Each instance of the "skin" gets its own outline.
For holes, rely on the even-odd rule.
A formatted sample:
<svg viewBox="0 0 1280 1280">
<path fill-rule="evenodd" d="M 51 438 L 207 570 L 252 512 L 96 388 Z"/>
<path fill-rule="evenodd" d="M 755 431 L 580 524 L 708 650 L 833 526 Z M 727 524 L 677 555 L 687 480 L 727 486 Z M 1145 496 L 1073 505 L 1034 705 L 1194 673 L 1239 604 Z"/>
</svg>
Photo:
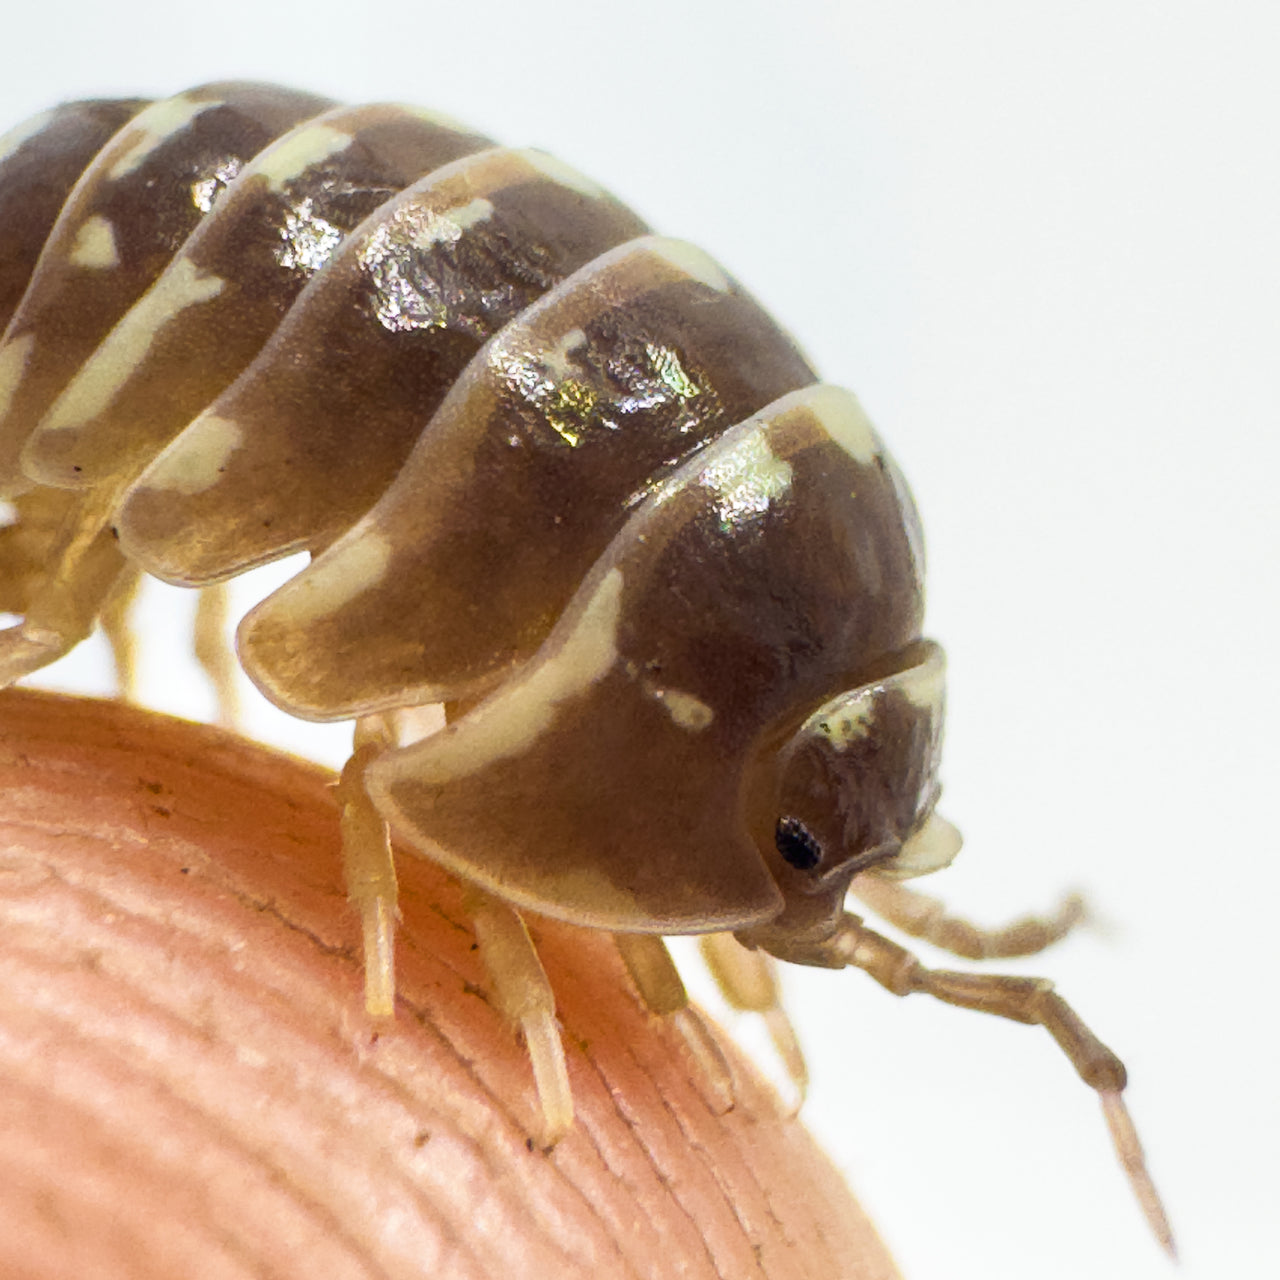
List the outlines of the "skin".
<svg viewBox="0 0 1280 1280">
<path fill-rule="evenodd" d="M 395 1023 L 373 1024 L 361 1012 L 358 922 L 344 900 L 330 775 L 223 733 L 116 705 L 12 689 L 0 696 L 0 948 L 0 1110 L 0 1272 L 30 1276 L 519 1276 L 664 1276 L 891 1280 L 898 1273 L 829 1161 L 728 1043 L 736 1104 L 726 1112 L 673 1028 L 642 1013 L 606 937 L 535 919 L 532 924 L 564 1024 L 578 1124 L 549 1156 L 525 1145 L 536 1107 L 525 1054 L 485 995 L 458 886 L 425 860 L 401 856 L 400 995 Z"/>
</svg>

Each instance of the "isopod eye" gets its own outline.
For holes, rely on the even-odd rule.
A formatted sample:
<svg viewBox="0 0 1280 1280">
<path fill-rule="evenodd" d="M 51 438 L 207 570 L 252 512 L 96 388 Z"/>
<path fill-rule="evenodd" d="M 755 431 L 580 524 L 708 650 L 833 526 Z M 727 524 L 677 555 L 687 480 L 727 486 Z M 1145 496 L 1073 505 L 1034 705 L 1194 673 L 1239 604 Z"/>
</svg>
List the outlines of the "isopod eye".
<svg viewBox="0 0 1280 1280">
<path fill-rule="evenodd" d="M 775 802 L 783 814 L 773 835 L 778 853 L 792 869 L 816 873 L 811 880 L 793 885 L 801 895 L 836 893 L 863 870 L 896 877 L 924 874 L 947 864 L 959 849 L 959 834 L 933 811 L 939 794 L 938 773 L 944 709 L 944 659 L 939 646 L 921 640 L 897 655 L 867 682 L 834 697 L 810 713 L 779 753 Z"/>
<path fill-rule="evenodd" d="M 801 871 L 814 870 L 822 861 L 822 848 L 818 840 L 798 818 L 785 816 L 778 820 L 775 832 L 775 841 L 778 851 L 788 864 Z"/>
</svg>

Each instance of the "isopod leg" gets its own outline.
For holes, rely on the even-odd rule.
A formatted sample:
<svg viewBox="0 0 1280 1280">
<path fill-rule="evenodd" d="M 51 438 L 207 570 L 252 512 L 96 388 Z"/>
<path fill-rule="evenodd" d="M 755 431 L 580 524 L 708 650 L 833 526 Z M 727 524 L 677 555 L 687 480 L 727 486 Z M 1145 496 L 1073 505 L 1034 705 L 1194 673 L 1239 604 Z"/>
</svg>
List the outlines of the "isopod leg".
<svg viewBox="0 0 1280 1280">
<path fill-rule="evenodd" d="M 792 1024 L 783 1007 L 775 963 L 770 956 L 760 950 L 744 947 L 730 932 L 700 935 L 699 944 L 703 959 L 727 1002 L 737 1010 L 761 1014 L 777 1053 L 797 1091 L 799 1101 L 803 1102 L 808 1086 L 807 1066 Z"/>
<path fill-rule="evenodd" d="M 8 501 L 12 511 L 12 521 L 0 528 L 0 611 L 25 616 L 37 591 L 46 578 L 54 548 L 67 513 L 79 501 L 73 492 L 42 487 L 37 487 Z"/>
<path fill-rule="evenodd" d="M 692 1056 L 713 1093 L 718 1112 L 728 1111 L 734 1104 L 733 1079 L 731 1067 L 697 1009 L 690 1005 L 686 988 L 662 936 L 643 934 L 614 934 L 615 942 L 630 976 L 646 1008 L 656 1016 L 669 1018 L 683 1037 Z"/>
<path fill-rule="evenodd" d="M 237 667 L 227 632 L 229 613 L 229 590 L 225 582 L 202 588 L 198 597 L 194 633 L 194 651 L 197 660 L 214 687 L 218 709 L 217 722 L 225 728 L 235 728 L 239 718 L 239 700 L 236 681 Z"/>
<path fill-rule="evenodd" d="M 24 614 L 28 605 L 31 582 L 35 575 L 35 570 L 22 543 L 22 535 L 19 524 L 13 523 L 0 528 L 0 612 L 18 615 Z"/>
<path fill-rule="evenodd" d="M 88 636 L 109 593 L 126 565 L 110 530 L 103 530 L 74 549 L 75 554 L 58 561 L 54 570 L 33 592 L 23 622 L 0 632 L 0 688 L 55 662 Z"/>
<path fill-rule="evenodd" d="M 358 909 L 362 920 L 365 974 L 365 1005 L 371 1017 L 391 1017 L 394 1013 L 395 984 L 394 935 L 398 912 L 398 887 L 387 825 L 369 798 L 363 781 L 366 768 L 391 742 L 389 730 L 379 716 L 357 721 L 353 754 L 342 771 L 337 790 L 341 811 L 341 830 L 344 872 L 349 898 Z"/>
<path fill-rule="evenodd" d="M 1099 1094 L 1116 1151 L 1153 1233 L 1170 1255 L 1175 1253 L 1172 1235 L 1163 1206 L 1149 1174 L 1137 1135 L 1121 1097 L 1126 1081 L 1125 1068 L 1118 1058 L 1095 1036 L 1046 979 L 929 970 L 911 952 L 866 927 L 858 917 L 846 913 L 841 927 L 830 941 L 806 950 L 808 963 L 843 964 L 862 969 L 893 994 L 903 997 L 920 991 L 946 1003 L 1046 1028 L 1072 1063 L 1082 1080 Z"/>
<path fill-rule="evenodd" d="M 137 688 L 137 647 L 136 636 L 129 619 L 129 613 L 136 598 L 141 579 L 141 573 L 131 566 L 122 571 L 107 595 L 100 612 L 99 623 L 111 650 L 116 677 L 118 697 L 126 701 L 135 701 Z"/>
<path fill-rule="evenodd" d="M 31 589 L 23 622 L 0 633 L 0 688 L 48 665 L 72 649 L 89 634 L 126 564 L 108 521 L 119 495 L 115 487 L 105 486 L 76 497 L 65 504 L 57 499 L 31 508 L 32 518 L 55 516 L 59 523 L 47 536 L 42 577 Z"/>
<path fill-rule="evenodd" d="M 554 994 L 522 918 L 513 908 L 478 890 L 468 889 L 466 902 L 475 926 L 480 957 L 489 976 L 498 1006 L 506 1018 L 522 1031 L 530 1059 L 541 1111 L 542 1128 L 536 1142 L 548 1151 L 573 1127 L 574 1111 L 562 1040 L 556 1018 Z"/>
<path fill-rule="evenodd" d="M 8 502 L 13 512 L 9 521 L 0 528 L 0 612 L 22 615 L 26 613 L 35 590 L 43 579 L 50 541 L 56 534 L 61 515 L 56 507 L 51 511 L 46 504 L 31 504 L 31 498 L 45 495 L 46 490 L 35 489 Z"/>
<path fill-rule="evenodd" d="M 943 902 L 898 882 L 867 874 L 855 878 L 851 892 L 880 917 L 904 932 L 962 958 L 977 960 L 1009 958 L 1036 954 L 1062 938 L 1088 917 L 1083 898 L 1075 894 L 1065 897 L 1052 914 L 1047 916 L 1027 916 L 1000 927 L 983 927 L 949 914 Z"/>
<path fill-rule="evenodd" d="M 673 1015 L 686 1008 L 689 1002 L 686 988 L 662 938 L 657 935 L 620 933 L 613 935 L 616 945 L 631 978 L 646 1007 L 654 1014 L 661 1017 Z"/>
</svg>

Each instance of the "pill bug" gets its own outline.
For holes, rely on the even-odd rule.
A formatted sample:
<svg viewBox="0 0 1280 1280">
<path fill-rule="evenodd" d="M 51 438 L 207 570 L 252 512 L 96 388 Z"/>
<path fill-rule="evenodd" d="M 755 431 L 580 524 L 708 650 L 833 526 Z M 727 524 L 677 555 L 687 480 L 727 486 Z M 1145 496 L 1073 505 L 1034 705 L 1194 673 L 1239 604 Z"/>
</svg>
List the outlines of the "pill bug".
<svg viewBox="0 0 1280 1280">
<path fill-rule="evenodd" d="M 347 880 L 363 919 L 369 1010 L 392 1011 L 395 886 L 386 830 L 462 879 L 496 995 L 528 1043 L 548 1145 L 571 1125 L 572 1107 L 550 992 L 520 914 L 529 910 L 614 933 L 640 995 L 655 1012 L 681 1017 L 686 1001 L 661 936 L 694 933 L 731 1001 L 765 1014 L 797 1080 L 803 1076 L 766 959 L 864 970 L 886 987 L 1045 1026 L 1101 1100 L 1118 1152 L 1157 1237 L 1172 1240 L 1121 1097 L 1125 1069 L 1043 980 L 929 970 L 844 908 L 850 893 L 903 930 L 971 959 L 1033 954 L 1069 930 L 1080 906 L 989 932 L 940 914 L 900 882 L 948 864 L 960 838 L 936 812 L 944 695 L 943 651 L 922 635 L 924 550 L 908 486 L 852 395 L 820 381 L 790 337 L 708 256 L 654 233 L 606 191 L 539 151 L 505 149 L 446 117 L 391 104 L 351 108 L 281 87 L 222 82 L 156 102 L 72 102 L 0 139 L 0 490 L 14 516 L 0 534 L 0 607 L 22 618 L 0 636 L 0 683 L 10 683 L 63 655 L 101 619 L 128 677 L 128 594 L 140 571 L 205 593 L 245 570 L 304 549 L 313 563 L 251 611 L 238 628 L 240 664 L 271 701 L 304 720 L 356 720 L 355 749 L 339 783 Z M 415 738 L 402 709 L 439 704 L 447 723 Z M 212 673 L 224 682 L 208 612 L 196 640 Z"/>
</svg>

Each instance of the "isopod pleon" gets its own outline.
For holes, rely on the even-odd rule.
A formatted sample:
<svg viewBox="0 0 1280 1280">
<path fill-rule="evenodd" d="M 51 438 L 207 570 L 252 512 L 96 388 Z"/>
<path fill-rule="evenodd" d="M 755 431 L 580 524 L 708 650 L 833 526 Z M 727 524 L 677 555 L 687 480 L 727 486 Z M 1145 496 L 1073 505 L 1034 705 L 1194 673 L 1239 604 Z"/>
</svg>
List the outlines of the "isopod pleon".
<svg viewBox="0 0 1280 1280">
<path fill-rule="evenodd" d="M 539 152 L 507 150 L 445 118 L 398 106 L 348 108 L 283 88 L 218 83 L 157 103 L 73 103 L 0 140 L 0 488 L 16 515 L 0 536 L 0 605 L 23 618 L 0 636 L 0 679 L 7 684 L 64 654 L 102 617 L 127 671 L 126 600 L 139 571 L 206 592 L 249 568 L 302 549 L 313 562 L 246 616 L 237 634 L 240 663 L 272 702 L 305 720 L 355 719 L 356 747 L 339 783 L 347 879 L 363 920 L 369 1011 L 393 1012 L 395 881 L 387 831 L 464 882 L 494 994 L 529 1045 L 546 1145 L 570 1129 L 573 1104 L 550 991 L 520 913 L 534 912 L 613 933 L 645 1003 L 699 1035 L 661 937 L 695 933 L 731 1001 L 764 1013 L 797 1081 L 804 1070 L 778 1002 L 768 959 L 864 970 L 896 995 L 916 993 L 1047 1028 L 1102 1102 L 1119 1154 L 1156 1235 L 1172 1240 L 1121 1097 L 1125 1069 L 1044 980 L 930 970 L 844 908 L 850 893 L 909 933 L 971 958 L 1034 954 L 1070 929 L 1081 905 L 989 932 L 952 918 L 899 882 L 948 864 L 960 837 L 936 811 L 944 708 L 943 651 L 923 635 L 923 548 L 908 485 L 851 393 L 822 383 L 787 333 L 707 255 L 653 233 L 606 191 Z M 416 741 L 398 732 L 400 710 L 443 703 L 446 724 Z M 214 676 L 221 670 L 207 612 L 197 644 Z"/>
</svg>

